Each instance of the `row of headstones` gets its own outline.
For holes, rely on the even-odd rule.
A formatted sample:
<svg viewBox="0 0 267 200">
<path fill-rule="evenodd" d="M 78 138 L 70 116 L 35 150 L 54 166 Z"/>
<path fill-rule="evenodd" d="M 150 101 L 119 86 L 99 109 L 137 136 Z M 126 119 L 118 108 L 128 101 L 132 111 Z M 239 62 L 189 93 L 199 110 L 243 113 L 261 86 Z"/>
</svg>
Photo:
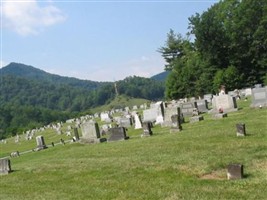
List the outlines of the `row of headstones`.
<svg viewBox="0 0 267 200">
<path fill-rule="evenodd" d="M 106 141 L 106 139 L 100 137 L 98 125 L 96 122 L 89 121 L 89 122 L 83 124 L 82 129 L 82 138 L 80 140 L 77 127 L 73 130 L 77 141 L 81 141 L 81 143 L 97 143 Z M 130 138 L 126 134 L 126 129 L 123 127 L 116 127 L 110 129 L 111 135 L 107 141 L 111 142 L 115 141 L 126 140 Z M 229 164 L 227 175 L 228 179 L 237 179 L 243 177 L 243 165 L 237 164 Z M 0 174 L 7 174 L 11 172 L 10 160 L 5 158 L 0 160 Z M 151 129 L 153 125 L 151 122 L 144 122 L 143 125 L 143 134 L 141 134 L 141 137 L 151 136 L 153 133 Z M 182 128 L 179 124 L 180 119 L 178 115 L 172 115 L 172 120 L 178 123 L 172 125 L 170 132 L 176 132 L 182 130 Z M 47 148 L 43 136 L 37 136 L 36 138 L 37 146 L 36 151 L 42 150 Z M 237 132 L 237 136 L 245 136 L 246 134 L 245 124 L 236 124 Z M 17 151 L 11 153 L 11 157 L 15 157 L 19 156 L 19 152 Z"/>
<path fill-rule="evenodd" d="M 181 113 L 185 116 L 194 116 L 194 110 L 197 109 L 199 113 L 203 113 L 208 112 L 213 113 L 215 118 L 219 118 L 226 117 L 228 112 L 238 111 L 236 100 L 236 96 L 230 94 L 218 95 L 220 96 L 215 95 L 213 96 L 210 94 L 203 97 L 206 97 L 202 100 L 200 100 L 189 102 L 181 103 L 177 102 L 173 102 L 167 106 L 162 102 L 158 102 L 154 104 L 151 104 L 150 109 L 143 110 L 143 121 L 154 121 L 157 123 L 163 123 L 164 113 L 165 115 L 165 109 L 169 108 L 173 108 L 180 107 L 181 109 Z M 267 87 L 260 87 L 258 86 L 252 89 L 249 88 L 245 90 L 246 92 L 246 96 L 252 95 L 252 102 L 251 107 L 267 107 Z M 212 104 L 212 110 L 208 111 L 208 101 L 207 99 L 211 100 Z"/>
</svg>

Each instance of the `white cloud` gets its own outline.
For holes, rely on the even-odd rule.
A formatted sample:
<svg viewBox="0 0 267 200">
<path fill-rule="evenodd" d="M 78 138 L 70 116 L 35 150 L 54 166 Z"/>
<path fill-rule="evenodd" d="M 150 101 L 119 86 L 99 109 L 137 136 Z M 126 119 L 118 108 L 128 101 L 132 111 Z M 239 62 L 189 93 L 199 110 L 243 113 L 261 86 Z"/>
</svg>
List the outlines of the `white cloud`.
<svg viewBox="0 0 267 200">
<path fill-rule="evenodd" d="M 25 36 L 30 35 L 36 35 L 46 27 L 62 22 L 66 19 L 66 17 L 61 10 L 51 4 L 42 7 L 38 5 L 36 0 L 24 1 L 15 1 L 9 0 L 11 1 L 3 1 L 2 6 L 2 12 L 3 22 L 4 26 L 16 32 L 21 35 Z"/>
</svg>

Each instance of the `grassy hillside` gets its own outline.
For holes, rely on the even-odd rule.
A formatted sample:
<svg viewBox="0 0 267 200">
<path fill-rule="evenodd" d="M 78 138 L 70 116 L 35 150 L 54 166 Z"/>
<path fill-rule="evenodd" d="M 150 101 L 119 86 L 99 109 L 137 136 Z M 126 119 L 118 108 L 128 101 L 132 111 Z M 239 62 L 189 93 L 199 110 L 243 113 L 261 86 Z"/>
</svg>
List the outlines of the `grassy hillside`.
<svg viewBox="0 0 267 200">
<path fill-rule="evenodd" d="M 192 124 L 188 123 L 183 124 L 183 131 L 171 135 L 168 128 L 153 127 L 154 136 L 147 138 L 140 138 L 141 130 L 128 129 L 129 140 L 118 142 L 84 145 L 78 143 L 54 146 L 39 152 L 28 153 L 16 158 L 11 158 L 13 172 L 8 175 L 1 176 L 0 199 L 108 199 L 164 199 L 168 200 L 177 199 L 267 199 L 267 174 L 266 170 L 267 162 L 267 109 L 249 109 L 250 102 L 239 101 L 238 105 L 241 109 L 237 112 L 228 114 L 227 118 L 216 120 L 212 119 L 209 114 L 204 114 L 204 121 Z M 27 150 L 35 147 L 35 142 L 22 141 L 18 144 L 14 144 L 14 137 L 5 144 L 0 144 L 1 156 L 7 155 L 12 150 Z M 226 168 L 229 163 L 242 163 L 244 167 L 245 178 L 241 180 L 230 181 L 226 179 Z M 235 124 L 241 122 L 246 124 L 247 137 L 236 137 L 236 131 Z M 43 134 L 47 143 L 59 140 L 60 136 L 50 131 Z"/>
<path fill-rule="evenodd" d="M 137 98 L 127 97 L 129 96 L 123 95 L 119 95 L 106 105 L 105 105 L 91 109 L 92 112 L 94 113 L 104 111 L 111 110 L 111 109 L 124 108 L 128 106 L 130 109 L 134 106 L 136 105 L 139 106 L 142 104 L 147 103 L 147 105 L 150 101 L 145 99 Z"/>
</svg>

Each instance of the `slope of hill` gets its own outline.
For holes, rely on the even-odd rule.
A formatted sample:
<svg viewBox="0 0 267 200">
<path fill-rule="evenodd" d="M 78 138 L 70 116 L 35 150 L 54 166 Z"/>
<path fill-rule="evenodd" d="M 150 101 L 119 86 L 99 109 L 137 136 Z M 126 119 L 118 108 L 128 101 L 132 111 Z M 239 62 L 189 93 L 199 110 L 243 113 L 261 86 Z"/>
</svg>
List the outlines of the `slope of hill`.
<svg viewBox="0 0 267 200">
<path fill-rule="evenodd" d="M 170 72 L 168 71 L 164 71 L 166 72 L 162 72 L 151 77 L 151 79 L 161 81 L 165 81 L 167 77 Z"/>
<path fill-rule="evenodd" d="M 114 83 L 108 82 L 97 82 L 81 80 L 74 78 L 63 77 L 47 73 L 31 66 L 14 63 L 11 64 L 1 69 L 0 106 L 0 133 L 1 131 L 0 139 L 9 135 L 13 135 L 34 126 L 47 124 L 56 120 L 64 119 L 80 112 L 87 113 L 94 107 L 104 105 L 112 101 L 116 97 Z M 130 98 L 139 98 L 151 100 L 162 99 L 164 95 L 164 85 L 162 82 L 146 78 L 133 76 L 117 82 L 117 89 L 119 94 L 128 96 Z"/>
<path fill-rule="evenodd" d="M 70 77 L 66 77 L 48 73 L 35 67 L 23 64 L 13 62 L 8 65 L 0 69 L 2 75 L 13 75 L 18 77 L 30 79 L 34 80 L 43 81 L 49 82 L 55 84 L 65 84 L 74 87 L 89 89 L 95 89 L 103 85 L 109 83 L 107 82 L 99 82 L 87 80 L 81 80 L 76 78 Z"/>
</svg>

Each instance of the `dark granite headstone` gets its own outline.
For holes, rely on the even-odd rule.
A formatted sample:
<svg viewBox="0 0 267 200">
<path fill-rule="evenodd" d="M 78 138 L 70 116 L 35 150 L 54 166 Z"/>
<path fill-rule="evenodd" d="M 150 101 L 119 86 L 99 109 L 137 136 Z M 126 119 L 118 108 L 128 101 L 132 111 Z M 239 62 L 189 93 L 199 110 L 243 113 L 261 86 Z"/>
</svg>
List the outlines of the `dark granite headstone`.
<svg viewBox="0 0 267 200">
<path fill-rule="evenodd" d="M 241 179 L 243 178 L 243 165 L 239 164 L 229 164 L 227 170 L 227 176 L 228 180 Z"/>
<path fill-rule="evenodd" d="M 196 101 L 198 109 L 198 110 L 200 113 L 204 113 L 208 112 L 208 101 L 204 99 L 202 100 L 198 100 Z"/>
<path fill-rule="evenodd" d="M 237 134 L 237 136 L 245 136 L 246 135 L 245 124 L 239 123 L 241 124 L 236 124 Z"/>
<path fill-rule="evenodd" d="M 7 174 L 11 172 L 11 167 L 10 160 L 8 159 L 0 159 L 0 174 Z"/>
<path fill-rule="evenodd" d="M 124 127 L 116 127 L 115 128 L 111 128 L 109 129 L 110 135 L 110 136 L 107 141 L 109 142 L 113 141 L 117 141 L 129 139 L 128 135 L 127 137 L 126 135 L 126 131 Z"/>
</svg>

